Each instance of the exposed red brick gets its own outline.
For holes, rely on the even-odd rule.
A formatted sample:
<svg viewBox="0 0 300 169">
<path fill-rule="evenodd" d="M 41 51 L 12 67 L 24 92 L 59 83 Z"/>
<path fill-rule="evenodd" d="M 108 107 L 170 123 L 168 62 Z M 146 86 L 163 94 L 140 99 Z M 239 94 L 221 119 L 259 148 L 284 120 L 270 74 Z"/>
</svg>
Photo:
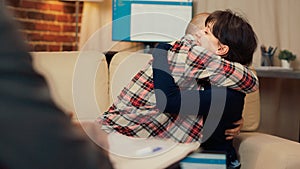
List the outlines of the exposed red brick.
<svg viewBox="0 0 300 169">
<path fill-rule="evenodd" d="M 39 41 L 43 40 L 44 36 L 44 35 L 39 34 L 41 33 L 28 33 L 27 36 L 27 40 L 30 41 Z"/>
<path fill-rule="evenodd" d="M 53 35 L 44 35 L 43 38 L 44 41 L 52 42 L 57 41 L 57 37 L 59 36 Z"/>
<path fill-rule="evenodd" d="M 21 0 L 20 6 L 22 6 L 24 8 L 30 8 L 34 9 L 47 10 L 49 8 L 47 3 L 40 2 L 27 0 Z"/>
<path fill-rule="evenodd" d="M 19 22 L 21 26 L 21 30 L 22 34 L 27 41 L 30 47 L 30 51 L 65 51 L 76 50 L 75 43 L 75 33 L 76 29 L 75 24 L 75 2 L 68 2 L 58 1 L 54 3 L 46 0 L 41 1 L 35 0 L 5 0 L 8 8 L 13 14 L 17 22 Z M 80 23 L 81 19 L 83 3 L 80 2 L 78 18 Z M 78 30 L 80 32 L 80 24 L 79 24 Z"/>
<path fill-rule="evenodd" d="M 22 0 L 20 4 L 20 6 L 22 6 L 24 8 L 31 8 L 36 9 L 36 4 L 38 3 L 30 1 Z"/>
<path fill-rule="evenodd" d="M 27 12 L 27 15 L 29 19 L 43 20 L 50 21 L 55 21 L 56 17 L 56 15 L 51 14 L 47 14 L 40 12 Z"/>
<path fill-rule="evenodd" d="M 27 12 L 25 11 L 13 10 L 12 12 L 14 16 L 14 17 L 19 18 L 27 18 Z"/>
<path fill-rule="evenodd" d="M 63 32 L 75 32 L 76 28 L 75 26 L 64 25 L 63 28 Z"/>
<path fill-rule="evenodd" d="M 80 2 L 79 11 L 79 13 L 82 13 L 83 9 L 83 2 Z"/>
<path fill-rule="evenodd" d="M 79 23 L 81 23 L 82 17 L 82 15 L 79 15 Z"/>
<path fill-rule="evenodd" d="M 62 22 L 72 22 L 71 16 L 67 15 L 57 15 L 56 18 L 57 21 Z"/>
<path fill-rule="evenodd" d="M 49 8 L 49 4 L 45 3 L 36 3 L 36 8 L 42 10 L 48 10 Z"/>
<path fill-rule="evenodd" d="M 49 51 L 60 51 L 61 49 L 62 48 L 58 45 L 49 45 L 48 48 Z"/>
<path fill-rule="evenodd" d="M 44 15 L 43 19 L 47 21 L 55 21 L 56 19 L 56 15 L 50 14 L 44 14 Z"/>
<path fill-rule="evenodd" d="M 35 26 L 35 30 L 42 31 L 48 31 L 48 24 L 42 23 L 36 23 L 34 24 Z"/>
<path fill-rule="evenodd" d="M 63 51 L 73 51 L 75 48 L 75 46 L 71 45 L 63 45 Z"/>
<path fill-rule="evenodd" d="M 35 19 L 40 20 L 44 18 L 44 14 L 40 12 L 28 12 L 28 18 L 31 19 Z"/>
<path fill-rule="evenodd" d="M 75 13 L 75 6 L 63 6 L 63 12 L 65 13 L 69 13 L 70 14 Z"/>
<path fill-rule="evenodd" d="M 70 36 L 65 35 L 57 37 L 56 41 L 61 42 L 75 42 L 75 37 L 74 36 Z"/>
<path fill-rule="evenodd" d="M 35 30 L 35 24 L 31 22 L 27 21 L 18 21 L 19 24 L 20 22 L 21 28 L 21 29 L 28 30 Z"/>
<path fill-rule="evenodd" d="M 54 25 L 43 23 L 35 23 L 35 30 L 43 31 L 52 32 L 59 32 L 61 31 L 61 27 L 58 25 Z"/>
<path fill-rule="evenodd" d="M 47 28 L 48 31 L 59 32 L 61 31 L 61 26 L 57 25 L 48 25 L 48 30 Z"/>
<path fill-rule="evenodd" d="M 15 7 L 19 7 L 20 5 L 20 0 L 6 0 L 6 5 L 7 5 Z"/>
<path fill-rule="evenodd" d="M 47 45 L 34 45 L 34 51 L 47 51 Z"/>
<path fill-rule="evenodd" d="M 76 21 L 76 15 L 72 15 L 74 16 L 71 16 L 71 18 L 70 22 L 75 23 Z M 78 23 L 80 23 L 80 21 L 81 17 L 79 15 L 78 17 Z"/>
<path fill-rule="evenodd" d="M 64 8 L 63 5 L 59 4 L 49 4 L 49 9 L 53 11 L 61 11 L 62 12 Z"/>
</svg>

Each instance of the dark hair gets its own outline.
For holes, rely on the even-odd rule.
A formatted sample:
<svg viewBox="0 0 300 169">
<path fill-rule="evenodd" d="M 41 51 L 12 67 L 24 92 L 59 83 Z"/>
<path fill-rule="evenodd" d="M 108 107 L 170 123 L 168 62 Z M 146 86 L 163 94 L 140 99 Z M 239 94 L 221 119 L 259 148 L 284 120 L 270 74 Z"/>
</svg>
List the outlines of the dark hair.
<svg viewBox="0 0 300 169">
<path fill-rule="evenodd" d="M 222 11 L 216 11 L 210 14 L 206 20 L 205 25 L 212 23 L 213 25 L 212 32 L 217 39 L 223 44 L 229 46 L 229 51 L 227 55 L 224 59 L 235 62 L 238 62 L 244 65 L 248 65 L 252 63 L 253 55 L 257 47 L 257 39 L 255 33 L 252 28 L 250 24 L 243 18 L 234 13 L 230 10 L 226 9 L 228 10 Z"/>
</svg>

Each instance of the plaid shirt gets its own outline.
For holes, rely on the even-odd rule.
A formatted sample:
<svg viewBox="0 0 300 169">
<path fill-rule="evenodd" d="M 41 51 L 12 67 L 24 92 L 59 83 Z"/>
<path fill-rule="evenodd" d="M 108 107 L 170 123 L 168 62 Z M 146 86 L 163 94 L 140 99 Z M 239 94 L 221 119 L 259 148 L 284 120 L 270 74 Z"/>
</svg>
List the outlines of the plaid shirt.
<svg viewBox="0 0 300 169">
<path fill-rule="evenodd" d="M 99 119 L 102 124 L 103 129 L 109 132 L 116 131 L 128 136 L 145 138 L 150 137 L 170 138 L 179 142 L 188 142 L 201 141 L 203 122 L 201 117 L 191 116 L 184 116 L 180 115 L 175 117 L 167 113 L 160 112 L 156 107 L 153 78 L 152 65 L 152 59 L 141 71 L 136 74 L 127 87 L 123 89 L 108 111 L 103 114 Z M 255 74 L 246 67 L 238 63 L 233 63 L 225 60 L 201 47 L 195 45 L 195 41 L 192 35 L 187 35 L 173 45 L 169 52 L 168 57 L 171 72 L 177 85 L 181 88 L 190 89 L 198 87 L 195 79 L 209 78 L 211 84 L 219 86 L 226 86 L 247 93 L 253 92 L 258 89 L 258 80 Z"/>
</svg>

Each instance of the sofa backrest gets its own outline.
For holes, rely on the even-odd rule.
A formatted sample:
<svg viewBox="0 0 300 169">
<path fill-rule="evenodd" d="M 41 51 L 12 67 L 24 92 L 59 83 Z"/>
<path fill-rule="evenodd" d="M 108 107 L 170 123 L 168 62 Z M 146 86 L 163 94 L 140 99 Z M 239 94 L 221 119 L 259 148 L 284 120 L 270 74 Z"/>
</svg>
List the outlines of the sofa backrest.
<svg viewBox="0 0 300 169">
<path fill-rule="evenodd" d="M 113 100 L 118 96 L 123 88 L 128 85 L 134 75 L 146 65 L 152 57 L 150 54 L 139 53 L 127 52 L 120 52 L 115 54 L 111 61 L 109 69 L 109 76 L 110 82 L 109 86 L 110 90 L 110 104 L 112 104 Z M 241 131 L 254 131 L 258 128 L 260 121 L 260 107 L 259 90 L 257 91 L 246 95 L 244 109 L 243 113 L 244 121 L 244 125 Z"/>
<path fill-rule="evenodd" d="M 50 89 L 51 94 L 55 103 L 66 113 L 75 113 L 79 119 L 85 120 L 90 119 L 94 120 L 97 115 L 99 115 L 99 112 L 91 111 L 89 106 L 86 106 L 86 109 L 84 113 L 76 113 L 73 98 L 73 80 L 75 68 L 76 63 L 79 56 L 81 57 L 94 58 L 96 57 L 98 63 L 94 66 L 98 66 L 97 75 L 94 80 L 95 84 L 95 98 L 90 99 L 96 99 L 98 105 L 101 112 L 104 112 L 107 108 L 109 104 L 108 101 L 108 71 L 107 64 L 105 58 L 103 54 L 97 51 L 88 51 L 82 52 L 76 51 L 74 52 L 32 52 L 33 60 L 33 65 L 36 71 L 45 77 L 46 80 Z"/>
<path fill-rule="evenodd" d="M 258 90 L 252 93 L 247 94 L 245 98 L 244 110 L 243 111 L 244 124 L 242 130 L 243 131 L 254 131 L 258 129 L 260 122 L 260 100 L 260 93 L 259 88 Z"/>
<path fill-rule="evenodd" d="M 109 70 L 109 80 L 110 82 L 109 87 L 110 101 L 111 105 L 112 103 L 120 93 L 123 88 L 128 85 L 131 80 L 137 72 L 143 68 L 148 63 L 151 58 L 152 60 L 152 55 L 143 53 L 127 52 L 120 52 L 116 54 L 115 54 L 112 59 L 110 63 Z"/>
<path fill-rule="evenodd" d="M 94 119 L 109 108 L 113 101 L 125 86 L 129 83 L 133 76 L 147 64 L 152 57 L 150 54 L 127 52 L 118 52 L 112 59 L 108 70 L 107 62 L 103 54 L 98 51 L 86 51 L 82 52 L 76 51 L 78 52 L 33 52 L 33 63 L 35 70 L 44 76 L 49 85 L 50 91 L 55 103 L 66 113 L 76 113 L 73 98 L 73 80 L 76 62 L 79 56 L 97 59 L 95 62 L 86 64 L 92 67 L 98 66 L 95 81 L 95 95 L 93 96 L 97 103 L 99 110 L 96 111 L 89 106 L 84 107 L 83 113 L 77 114 L 77 118 L 85 120 Z M 260 120 L 260 108 L 259 91 L 247 95 L 245 99 L 245 103 L 243 115 L 245 117 L 243 131 L 253 131 L 258 128 Z"/>
</svg>

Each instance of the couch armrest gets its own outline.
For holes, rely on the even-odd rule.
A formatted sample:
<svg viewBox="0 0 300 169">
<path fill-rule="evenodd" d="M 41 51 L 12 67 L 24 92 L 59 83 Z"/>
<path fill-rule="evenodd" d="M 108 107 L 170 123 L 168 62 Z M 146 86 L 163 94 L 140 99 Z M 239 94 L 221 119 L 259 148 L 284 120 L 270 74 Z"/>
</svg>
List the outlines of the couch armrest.
<svg viewBox="0 0 300 169">
<path fill-rule="evenodd" d="M 300 144 L 296 142 L 285 139 L 278 137 L 266 134 L 254 132 L 242 132 L 234 141 L 234 145 L 239 154 L 242 165 L 242 169 L 298 169 L 300 166 Z"/>
</svg>

